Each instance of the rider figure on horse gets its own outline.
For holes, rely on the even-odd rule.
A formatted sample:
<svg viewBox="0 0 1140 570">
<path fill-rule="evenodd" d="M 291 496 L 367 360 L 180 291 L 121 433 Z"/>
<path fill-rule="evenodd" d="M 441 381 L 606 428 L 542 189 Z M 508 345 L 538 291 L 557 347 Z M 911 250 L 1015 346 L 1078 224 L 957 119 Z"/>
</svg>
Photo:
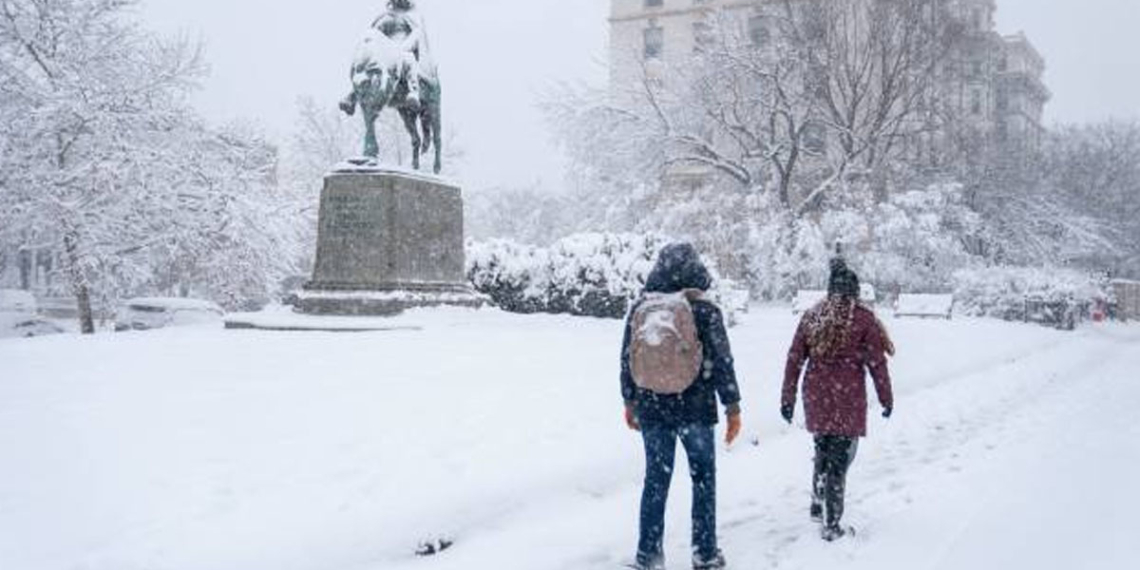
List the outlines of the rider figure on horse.
<svg viewBox="0 0 1140 570">
<path fill-rule="evenodd" d="M 434 67 L 431 62 L 423 21 L 415 7 L 413 0 L 389 0 L 387 10 L 375 19 L 371 27 L 398 44 L 401 58 L 399 69 L 400 79 L 407 87 L 406 103 L 417 108 L 421 103 L 421 79 L 431 80 L 434 73 Z M 341 108 L 350 114 L 357 104 L 357 95 L 354 89 L 340 104 Z"/>
</svg>

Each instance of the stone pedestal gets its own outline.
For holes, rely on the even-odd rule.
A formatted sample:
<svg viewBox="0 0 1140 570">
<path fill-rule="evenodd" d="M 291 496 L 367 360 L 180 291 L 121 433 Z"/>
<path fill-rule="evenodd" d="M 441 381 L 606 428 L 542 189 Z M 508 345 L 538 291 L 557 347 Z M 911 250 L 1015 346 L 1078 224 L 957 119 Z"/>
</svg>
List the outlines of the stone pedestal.
<svg viewBox="0 0 1140 570">
<path fill-rule="evenodd" d="M 408 308 L 439 305 L 482 306 L 486 301 L 466 283 L 464 268 L 463 204 L 460 188 L 440 179 L 426 175 L 370 169 L 335 171 L 326 177 L 320 205 L 317 255 L 313 278 L 299 296 L 298 310 L 303 313 L 321 315 L 395 315 Z"/>
</svg>

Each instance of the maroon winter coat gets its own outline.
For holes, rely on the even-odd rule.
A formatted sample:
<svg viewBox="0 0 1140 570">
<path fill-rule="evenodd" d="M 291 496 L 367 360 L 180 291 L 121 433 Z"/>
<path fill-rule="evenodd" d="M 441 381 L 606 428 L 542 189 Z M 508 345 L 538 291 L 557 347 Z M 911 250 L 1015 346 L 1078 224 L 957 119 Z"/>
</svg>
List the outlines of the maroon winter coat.
<svg viewBox="0 0 1140 570">
<path fill-rule="evenodd" d="M 893 408 L 893 397 L 886 357 L 889 340 L 874 314 L 867 308 L 856 306 L 847 344 L 837 351 L 835 356 L 824 359 L 810 358 L 811 350 L 808 329 L 818 307 L 805 314 L 798 328 L 788 356 L 782 395 L 782 404 L 795 406 L 798 383 L 805 360 L 808 364 L 803 389 L 807 428 L 812 434 L 860 437 L 866 436 L 867 410 L 866 370 L 870 371 L 880 403 L 884 408 Z"/>
</svg>

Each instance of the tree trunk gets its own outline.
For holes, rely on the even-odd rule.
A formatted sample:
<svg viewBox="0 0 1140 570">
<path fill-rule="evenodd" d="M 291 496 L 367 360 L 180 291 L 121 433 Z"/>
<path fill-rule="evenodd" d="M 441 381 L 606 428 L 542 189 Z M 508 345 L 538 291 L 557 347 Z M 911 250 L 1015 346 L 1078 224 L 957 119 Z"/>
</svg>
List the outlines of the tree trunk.
<svg viewBox="0 0 1140 570">
<path fill-rule="evenodd" d="M 80 284 L 76 292 L 76 296 L 78 308 L 80 325 L 82 334 L 88 335 L 95 333 L 95 328 L 89 290 L 86 284 Z"/>
<path fill-rule="evenodd" d="M 89 288 L 80 264 L 76 235 L 67 235 L 64 240 L 65 250 L 68 257 L 69 269 L 68 273 L 71 279 L 72 288 L 76 297 L 81 333 L 86 335 L 95 333 L 95 328 Z"/>
<path fill-rule="evenodd" d="M 20 250 L 18 254 L 18 262 L 20 277 L 20 286 L 22 290 L 27 291 L 31 290 L 33 282 L 33 273 L 35 269 L 34 260 L 34 256 L 32 252 L 28 250 Z"/>
</svg>

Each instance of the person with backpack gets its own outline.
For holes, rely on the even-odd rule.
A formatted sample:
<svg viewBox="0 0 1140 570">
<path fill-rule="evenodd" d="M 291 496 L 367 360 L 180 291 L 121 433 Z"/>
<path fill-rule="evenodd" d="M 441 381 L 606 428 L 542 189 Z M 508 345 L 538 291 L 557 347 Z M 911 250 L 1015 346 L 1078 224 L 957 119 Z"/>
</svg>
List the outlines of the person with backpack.
<svg viewBox="0 0 1140 570">
<path fill-rule="evenodd" d="M 790 424 L 793 418 L 799 381 L 806 361 L 807 367 L 803 385 L 804 407 L 808 431 L 814 435 L 815 453 L 810 517 L 821 524 L 821 537 L 830 542 L 847 534 L 852 529 L 839 525 L 843 515 L 847 472 L 855 458 L 859 439 L 867 435 L 867 414 L 866 372 L 870 372 L 884 417 L 890 419 L 894 404 L 887 355 L 894 355 L 895 349 L 884 327 L 871 310 L 859 302 L 860 286 L 858 277 L 841 258 L 832 262 L 827 298 L 802 316 L 788 355 L 782 393 L 781 415 Z"/>
<path fill-rule="evenodd" d="M 663 536 L 665 511 L 678 439 L 686 452 L 693 488 L 692 523 L 693 570 L 724 569 L 725 559 L 717 544 L 716 527 L 715 426 L 718 422 L 717 399 L 725 406 L 728 426 L 725 442 L 732 444 L 741 431 L 740 392 L 735 378 L 734 363 L 721 309 L 703 296 L 711 286 L 711 278 L 696 249 L 690 244 L 672 244 L 663 249 L 627 319 L 621 355 L 621 391 L 625 404 L 626 426 L 642 434 L 646 464 L 640 508 L 639 542 L 634 569 L 653 570 L 664 568 Z"/>
</svg>

